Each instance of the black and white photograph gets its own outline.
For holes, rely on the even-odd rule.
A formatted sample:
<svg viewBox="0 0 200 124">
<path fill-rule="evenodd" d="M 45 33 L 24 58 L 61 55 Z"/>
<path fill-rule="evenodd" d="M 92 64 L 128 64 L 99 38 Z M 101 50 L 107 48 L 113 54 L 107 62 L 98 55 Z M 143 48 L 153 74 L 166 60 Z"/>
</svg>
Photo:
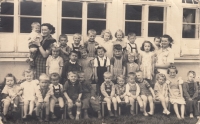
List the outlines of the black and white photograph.
<svg viewBox="0 0 200 124">
<path fill-rule="evenodd" d="M 0 0 L 0 124 L 111 124 L 200 124 L 200 0 Z"/>
</svg>

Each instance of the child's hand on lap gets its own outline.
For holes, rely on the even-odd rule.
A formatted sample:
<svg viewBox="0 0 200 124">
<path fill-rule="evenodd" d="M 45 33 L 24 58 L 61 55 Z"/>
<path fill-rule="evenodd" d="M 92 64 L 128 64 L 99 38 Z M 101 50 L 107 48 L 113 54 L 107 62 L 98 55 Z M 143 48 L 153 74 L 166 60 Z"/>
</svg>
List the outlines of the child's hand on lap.
<svg viewBox="0 0 200 124">
<path fill-rule="evenodd" d="M 79 98 L 76 100 L 79 104 L 81 102 Z"/>
<path fill-rule="evenodd" d="M 91 99 L 95 100 L 95 97 L 93 96 L 92 95 Z"/>
<path fill-rule="evenodd" d="M 66 100 L 69 102 L 67 103 L 73 103 L 71 99 Z"/>
</svg>

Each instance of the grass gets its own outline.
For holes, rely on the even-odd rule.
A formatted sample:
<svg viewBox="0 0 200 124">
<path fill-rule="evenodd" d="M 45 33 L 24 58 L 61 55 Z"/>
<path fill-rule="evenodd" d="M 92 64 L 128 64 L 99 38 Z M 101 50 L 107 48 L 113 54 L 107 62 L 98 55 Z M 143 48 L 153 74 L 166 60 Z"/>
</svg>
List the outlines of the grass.
<svg viewBox="0 0 200 124">
<path fill-rule="evenodd" d="M 154 116 L 145 117 L 141 114 L 139 114 L 135 116 L 127 115 L 123 115 L 116 118 L 110 118 L 106 117 L 105 119 L 105 123 L 108 124 L 196 124 L 197 120 L 196 118 L 190 119 L 187 115 L 184 120 L 178 120 L 174 114 L 173 114 L 168 117 L 164 115 L 157 113 L 159 114 L 152 115 Z M 52 121 L 47 124 L 51 124 L 102 124 L 102 119 L 92 118 L 90 119 L 80 119 L 79 121 L 71 120 L 68 119 L 64 120 Z M 9 122 L 6 124 L 39 124 L 39 122 L 34 120 L 29 122 L 23 122 L 22 120 L 18 120 L 15 122 Z M 43 124 L 48 123 L 46 122 L 41 123 Z"/>
</svg>

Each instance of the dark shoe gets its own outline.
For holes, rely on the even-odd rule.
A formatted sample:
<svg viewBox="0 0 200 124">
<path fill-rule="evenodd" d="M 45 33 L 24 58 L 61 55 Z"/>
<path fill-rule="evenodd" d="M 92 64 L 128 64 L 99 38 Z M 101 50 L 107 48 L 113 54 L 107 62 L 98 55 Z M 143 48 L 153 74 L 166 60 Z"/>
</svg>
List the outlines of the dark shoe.
<svg viewBox="0 0 200 124">
<path fill-rule="evenodd" d="M 99 112 L 98 110 L 98 119 L 101 119 L 102 117 L 100 110 Z"/>
<path fill-rule="evenodd" d="M 37 116 L 37 120 L 40 122 L 43 122 L 42 118 L 39 116 Z"/>
<path fill-rule="evenodd" d="M 17 107 L 13 107 L 13 112 L 16 113 L 17 111 Z"/>
<path fill-rule="evenodd" d="M 45 122 L 49 122 L 49 115 L 46 115 L 44 122 L 45 120 Z"/>
<path fill-rule="evenodd" d="M 140 107 L 140 111 L 143 112 L 144 112 L 144 108 L 142 107 Z"/>
<path fill-rule="evenodd" d="M 60 108 L 60 113 L 63 114 L 64 113 L 64 109 L 62 108 Z"/>
<path fill-rule="evenodd" d="M 109 116 L 112 117 L 115 115 L 111 112 L 113 111 L 109 111 Z"/>
<path fill-rule="evenodd" d="M 118 115 L 117 110 L 115 110 L 115 117 L 119 116 Z"/>
<path fill-rule="evenodd" d="M 84 113 L 84 119 L 89 119 L 87 110 L 85 110 Z"/>
<path fill-rule="evenodd" d="M 130 113 L 131 115 L 135 116 L 134 110 L 131 110 Z"/>
<path fill-rule="evenodd" d="M 54 113 L 51 113 L 51 117 L 52 119 L 56 119 L 57 118 Z"/>
<path fill-rule="evenodd" d="M 75 120 L 79 120 L 80 116 L 79 118 L 80 114 L 76 114 L 76 116 Z"/>
<path fill-rule="evenodd" d="M 2 114 L 2 120 L 5 124 L 7 121 L 6 116 Z"/>
<path fill-rule="evenodd" d="M 71 114 L 68 114 L 70 119 L 72 119 L 73 121 L 74 117 L 72 114 Z"/>
</svg>

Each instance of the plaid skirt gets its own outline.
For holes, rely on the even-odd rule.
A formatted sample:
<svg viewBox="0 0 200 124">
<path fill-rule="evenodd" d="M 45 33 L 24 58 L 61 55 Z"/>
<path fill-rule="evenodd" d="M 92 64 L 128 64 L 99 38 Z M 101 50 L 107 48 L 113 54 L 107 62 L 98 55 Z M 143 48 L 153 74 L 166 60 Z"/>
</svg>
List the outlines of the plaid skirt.
<svg viewBox="0 0 200 124">
<path fill-rule="evenodd" d="M 46 73 L 46 62 L 47 58 L 44 58 L 41 53 L 39 53 L 35 60 L 36 70 L 36 79 L 39 79 L 39 77 L 41 74 L 42 73 Z"/>
</svg>

